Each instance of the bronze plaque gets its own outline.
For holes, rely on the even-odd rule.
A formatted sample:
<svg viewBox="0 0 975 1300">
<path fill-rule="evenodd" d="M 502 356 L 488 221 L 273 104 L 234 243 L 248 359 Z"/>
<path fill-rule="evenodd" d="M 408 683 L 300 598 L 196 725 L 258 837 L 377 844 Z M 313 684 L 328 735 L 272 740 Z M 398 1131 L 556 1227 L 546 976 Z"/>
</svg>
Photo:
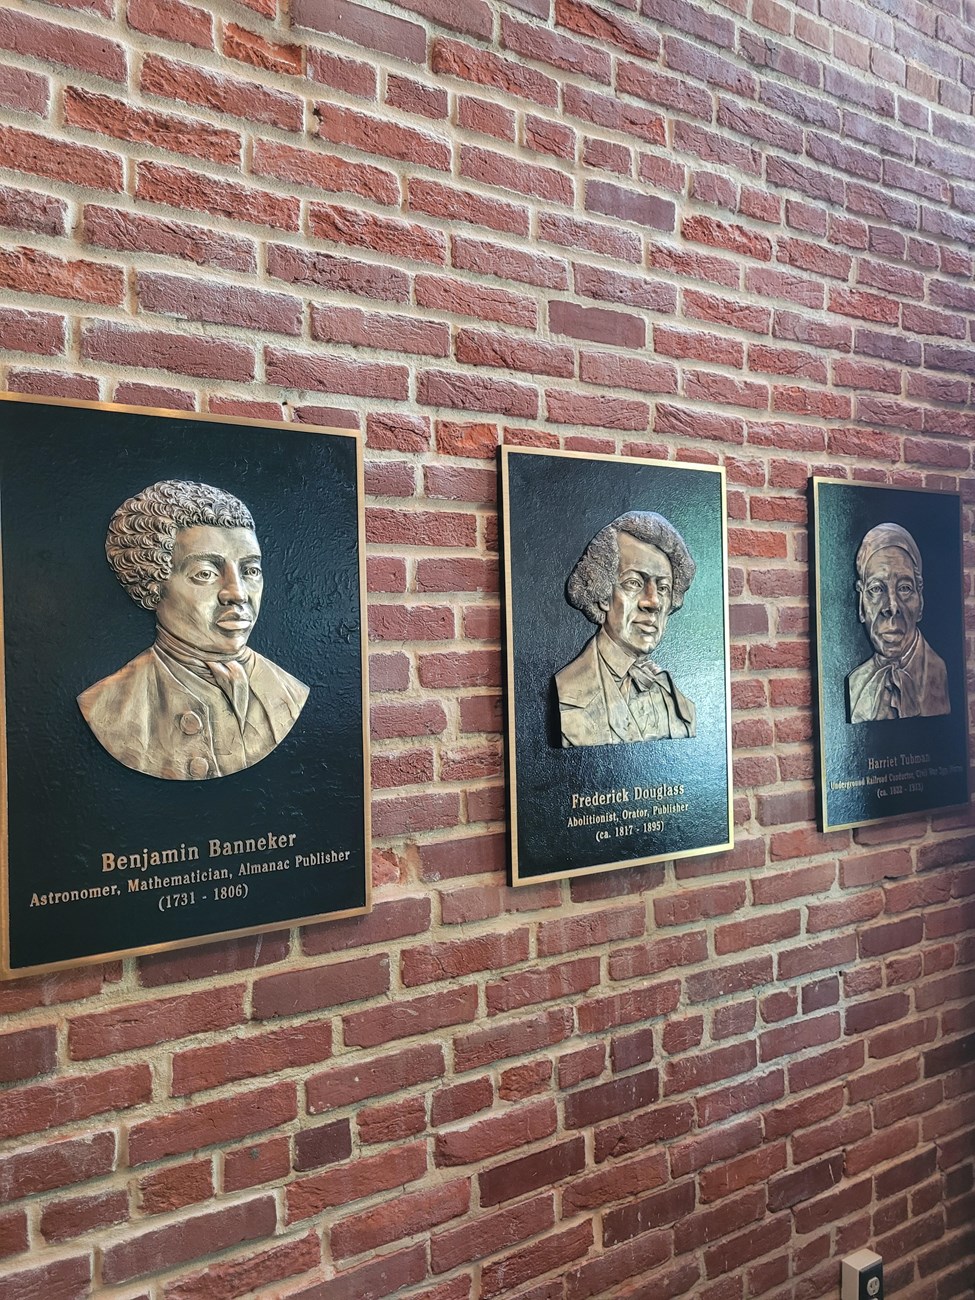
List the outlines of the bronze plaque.
<svg viewBox="0 0 975 1300">
<path fill-rule="evenodd" d="M 508 691 L 508 756 L 512 883 L 521 884 L 727 849 L 732 846 L 725 502 L 723 469 L 505 446 L 501 457 Z"/>
<path fill-rule="evenodd" d="M 817 477 L 812 480 L 820 763 L 820 813 L 823 830 L 839 829 L 965 803 L 969 796 L 960 497 L 956 494 L 873 485 Z"/>
<path fill-rule="evenodd" d="M 3 697 L 2 974 L 10 976 L 369 909 L 368 761 L 362 548 L 361 446 L 356 434 L 94 404 L 5 397 L 0 408 L 0 536 L 3 594 Z"/>
</svg>

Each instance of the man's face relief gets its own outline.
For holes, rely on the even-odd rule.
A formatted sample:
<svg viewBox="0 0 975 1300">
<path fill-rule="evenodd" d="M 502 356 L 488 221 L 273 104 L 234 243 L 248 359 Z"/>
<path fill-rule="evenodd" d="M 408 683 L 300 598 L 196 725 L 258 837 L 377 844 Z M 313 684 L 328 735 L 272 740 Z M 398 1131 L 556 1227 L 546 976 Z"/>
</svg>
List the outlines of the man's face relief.
<svg viewBox="0 0 975 1300">
<path fill-rule="evenodd" d="M 157 620 L 166 631 L 204 654 L 234 654 L 245 646 L 259 613 L 263 588 L 260 546 L 252 529 L 199 525 L 180 530 L 175 537 L 171 577 L 162 585 L 162 597 L 155 611 Z"/>
<path fill-rule="evenodd" d="M 911 647 L 923 607 L 923 599 L 912 562 L 907 553 L 898 547 L 887 547 L 873 553 L 868 560 L 860 584 L 860 615 L 876 652 L 887 658 L 899 658 Z"/>
<path fill-rule="evenodd" d="M 634 657 L 652 652 L 662 639 L 673 604 L 673 578 L 671 561 L 661 549 L 621 531 L 617 538 L 620 556 L 618 575 L 609 602 L 599 602 L 606 615 L 604 627 L 609 637 Z"/>
</svg>

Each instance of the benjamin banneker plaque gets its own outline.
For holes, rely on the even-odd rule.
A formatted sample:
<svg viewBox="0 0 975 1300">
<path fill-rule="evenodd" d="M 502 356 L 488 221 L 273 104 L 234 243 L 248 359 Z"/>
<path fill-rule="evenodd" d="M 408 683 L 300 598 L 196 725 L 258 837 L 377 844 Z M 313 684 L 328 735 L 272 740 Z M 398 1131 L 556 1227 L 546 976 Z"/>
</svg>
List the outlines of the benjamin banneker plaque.
<svg viewBox="0 0 975 1300">
<path fill-rule="evenodd" d="M 824 829 L 834 829 L 966 802 L 968 795 L 967 729 L 965 715 L 963 602 L 959 496 L 951 494 L 813 478 L 821 780 L 821 815 Z"/>
<path fill-rule="evenodd" d="M 508 447 L 502 449 L 508 672 L 508 756 L 513 884 L 518 884 L 731 848 L 730 781 L 724 483 L 721 469 Z"/>
<path fill-rule="evenodd" d="M 361 534 L 361 449 L 357 436 L 344 432 L 5 396 L 0 407 L 0 532 L 3 583 L 4 769 L 7 803 L 3 858 L 2 971 L 10 975 L 367 910 L 369 856 Z"/>
</svg>

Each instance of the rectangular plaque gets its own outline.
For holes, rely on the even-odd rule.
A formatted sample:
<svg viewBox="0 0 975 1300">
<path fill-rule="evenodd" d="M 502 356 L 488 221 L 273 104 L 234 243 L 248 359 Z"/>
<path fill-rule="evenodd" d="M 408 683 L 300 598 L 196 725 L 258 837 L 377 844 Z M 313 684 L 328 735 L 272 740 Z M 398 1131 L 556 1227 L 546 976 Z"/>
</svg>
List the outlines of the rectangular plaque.
<svg viewBox="0 0 975 1300">
<path fill-rule="evenodd" d="M 723 469 L 607 456 L 506 447 L 501 451 L 508 695 L 508 758 L 512 884 L 518 885 L 729 849 L 733 841 L 731 787 L 725 495 Z"/>
<path fill-rule="evenodd" d="M 812 479 L 820 761 L 820 813 L 823 830 L 839 829 L 965 803 L 969 798 L 961 506 L 958 494 L 863 484 L 817 477 Z"/>
<path fill-rule="evenodd" d="M 362 556 L 362 463 L 359 436 L 341 431 L 4 395 L 0 408 L 0 524 L 3 666 L 2 974 L 11 976 L 367 911 L 370 904 L 368 757 Z"/>
</svg>

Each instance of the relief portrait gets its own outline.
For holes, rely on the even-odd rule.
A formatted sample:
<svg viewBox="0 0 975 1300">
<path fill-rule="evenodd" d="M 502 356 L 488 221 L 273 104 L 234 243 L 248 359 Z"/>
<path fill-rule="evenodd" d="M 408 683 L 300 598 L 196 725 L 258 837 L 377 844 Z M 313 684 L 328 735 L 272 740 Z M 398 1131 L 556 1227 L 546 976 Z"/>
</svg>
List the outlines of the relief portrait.
<svg viewBox="0 0 975 1300">
<path fill-rule="evenodd" d="M 566 601 L 585 615 L 598 629 L 576 658 L 554 675 L 563 747 L 630 743 L 643 740 L 688 738 L 695 736 L 696 712 L 694 704 L 679 690 L 670 673 L 656 664 L 651 656 L 665 634 L 670 615 L 680 609 L 697 567 L 681 535 L 662 515 L 647 511 L 631 511 L 616 518 L 593 537 L 566 581 Z"/>
<path fill-rule="evenodd" d="M 918 629 L 924 607 L 921 553 L 912 535 L 902 526 L 887 522 L 870 529 L 863 538 L 855 558 L 858 613 L 875 653 L 850 673 L 846 680 L 849 721 L 853 723 L 945 715 L 950 713 L 946 666 Z"/>
<path fill-rule="evenodd" d="M 196 482 L 170 480 L 154 483 L 123 503 L 110 519 L 105 553 L 119 582 L 137 604 L 155 615 L 154 644 L 113 674 L 93 684 L 77 698 L 81 713 L 98 742 L 119 762 L 136 771 L 167 780 L 199 780 L 217 778 L 249 768 L 269 755 L 291 731 L 308 697 L 309 687 L 247 645 L 260 613 L 264 584 L 261 551 L 252 514 L 240 500 L 220 489 Z"/>
</svg>

